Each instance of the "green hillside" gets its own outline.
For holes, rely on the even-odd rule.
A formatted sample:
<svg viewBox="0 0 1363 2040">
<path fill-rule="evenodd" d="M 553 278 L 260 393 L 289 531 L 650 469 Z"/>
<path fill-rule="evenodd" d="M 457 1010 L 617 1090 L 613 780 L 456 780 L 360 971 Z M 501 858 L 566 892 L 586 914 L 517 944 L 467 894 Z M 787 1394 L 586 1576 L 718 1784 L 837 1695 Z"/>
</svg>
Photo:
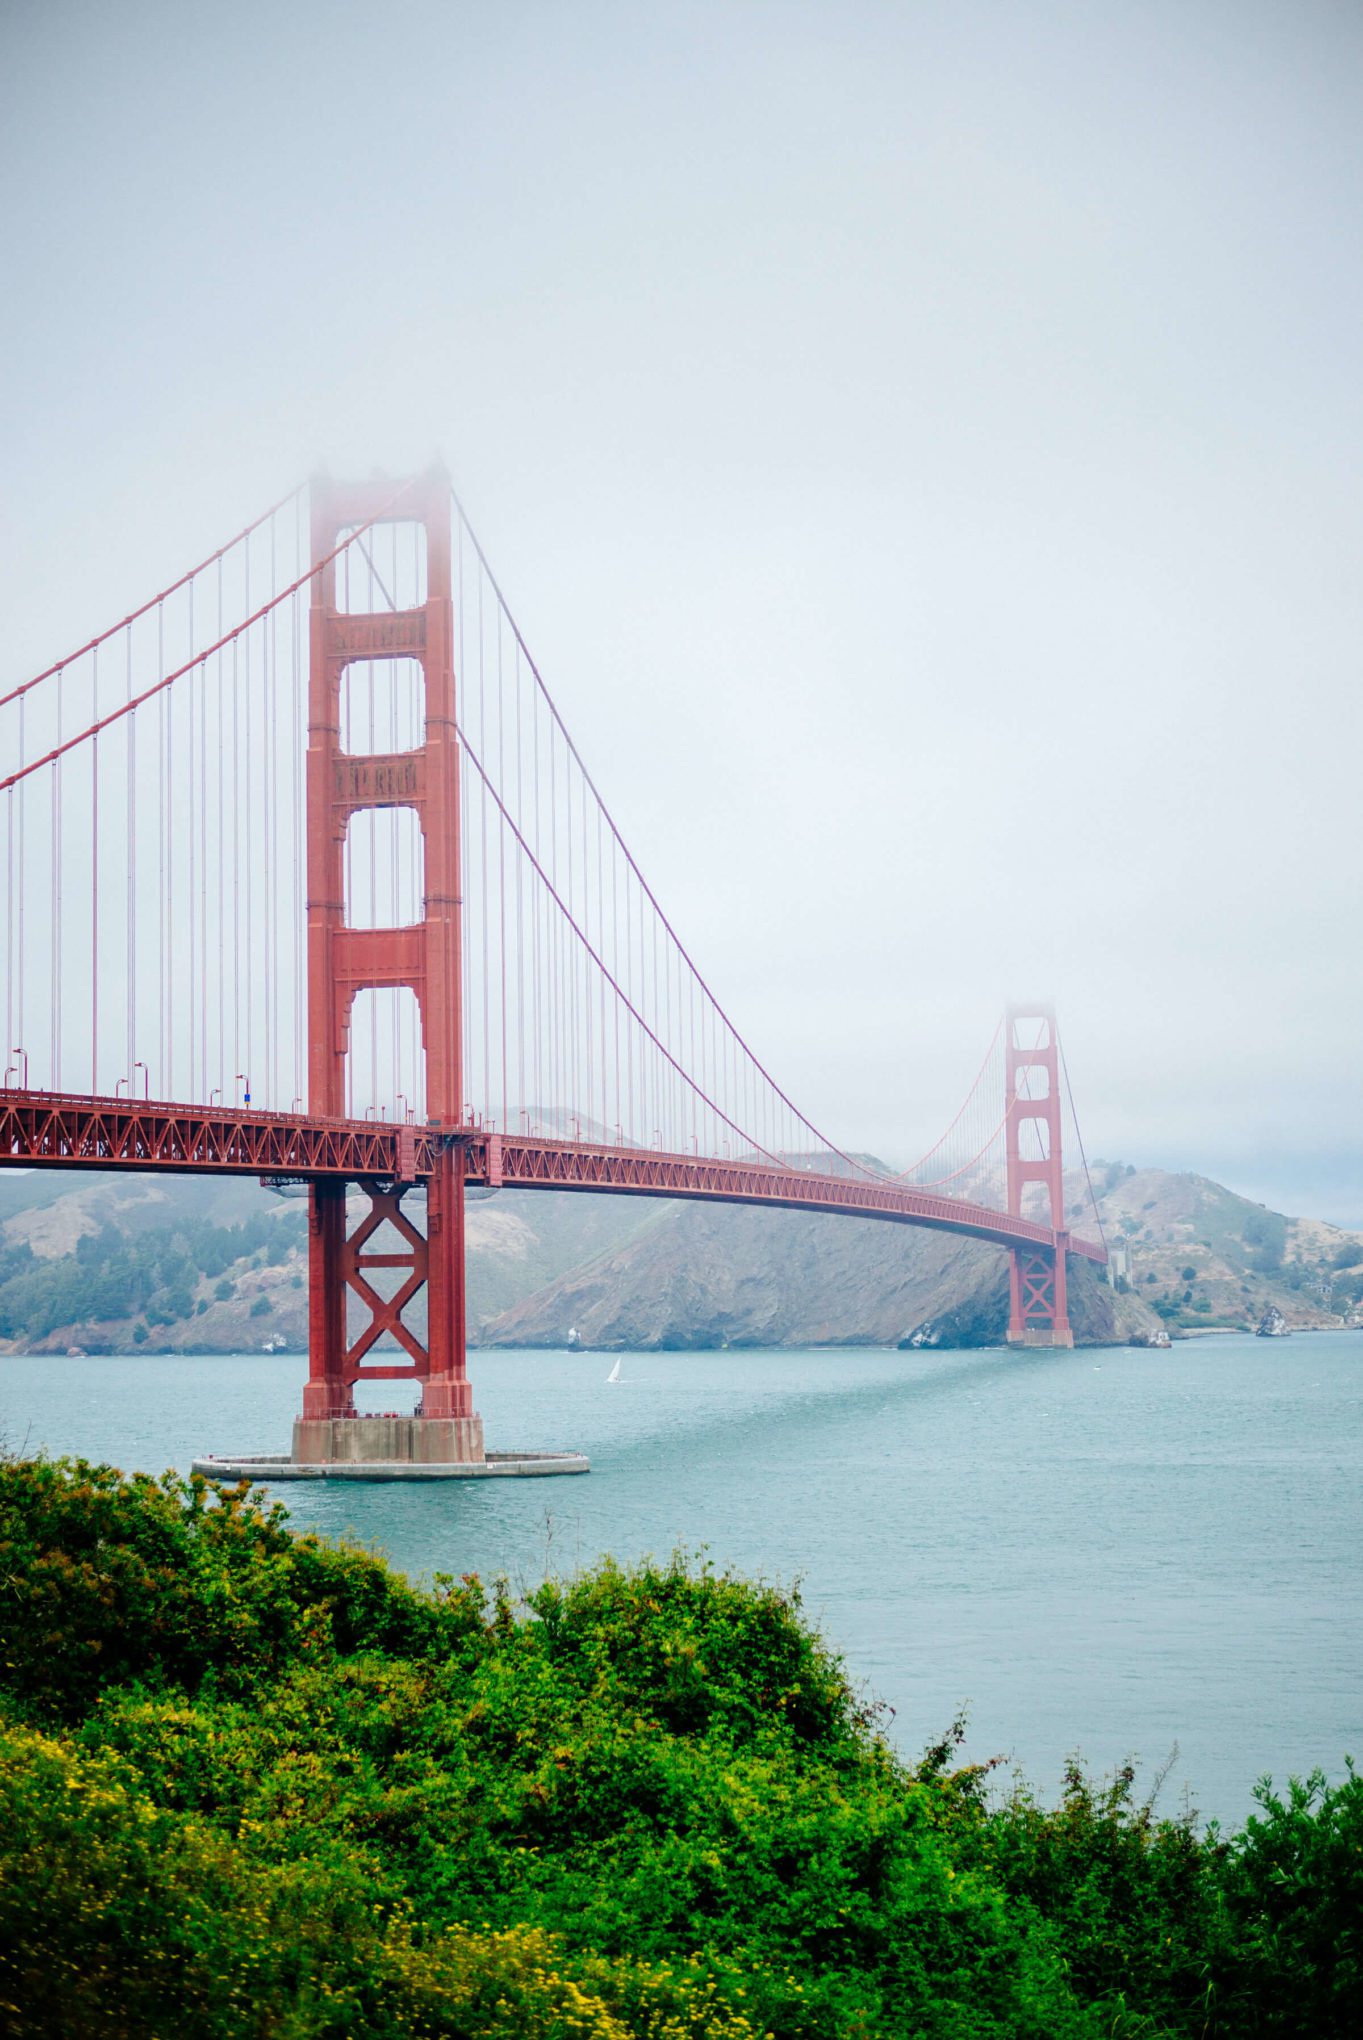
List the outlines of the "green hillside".
<svg viewBox="0 0 1363 2040">
<path fill-rule="evenodd" d="M 306 1202 L 297 1195 L 281 1197 L 251 1178 L 0 1170 L 0 1350 L 227 1352 L 258 1349 L 269 1342 L 281 1350 L 303 1351 L 307 1340 Z M 481 1325 L 583 1262 L 647 1227 L 659 1208 L 636 1200 L 555 1193 L 474 1193 L 467 1210 L 469 1322 L 475 1344 Z M 409 1314 L 419 1333 L 424 1329 L 424 1298 Z M 356 1220 L 365 1205 L 358 1194 L 352 1203 Z M 424 1207 L 418 1198 L 413 1204 L 420 1224 Z"/>
</svg>

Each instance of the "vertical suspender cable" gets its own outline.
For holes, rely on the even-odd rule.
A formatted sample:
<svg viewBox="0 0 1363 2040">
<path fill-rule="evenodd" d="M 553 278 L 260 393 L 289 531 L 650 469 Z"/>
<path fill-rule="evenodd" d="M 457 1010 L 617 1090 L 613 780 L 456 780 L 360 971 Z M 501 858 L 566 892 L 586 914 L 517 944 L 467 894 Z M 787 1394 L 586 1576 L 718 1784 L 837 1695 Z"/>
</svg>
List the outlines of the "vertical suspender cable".
<svg viewBox="0 0 1363 2040">
<path fill-rule="evenodd" d="M 92 872 L 91 955 L 91 1093 L 98 1095 L 99 923 L 98 852 L 99 836 L 99 763 L 98 730 L 92 740 L 91 765 L 91 868 Z M 97 646 L 93 654 L 93 720 L 97 722 L 99 714 L 98 689 L 98 671 L 99 655 Z"/>
<path fill-rule="evenodd" d="M 51 1063 L 53 1088 L 61 1091 L 63 1034 L 62 980 L 62 879 L 65 847 L 62 824 L 62 759 L 54 759 L 52 767 L 50 876 L 51 880 L 50 922 L 51 930 Z M 58 745 L 62 742 L 64 731 L 64 669 L 58 669 L 56 677 L 56 730 Z"/>
<path fill-rule="evenodd" d="M 175 1095 L 170 1076 L 170 1063 L 172 1028 L 170 1017 L 170 959 L 173 952 L 173 875 L 167 856 L 167 841 L 173 839 L 172 808 L 174 779 L 173 756 L 173 689 L 167 689 L 158 698 L 158 747 L 160 756 L 161 786 L 158 807 L 158 897 L 161 903 L 158 944 L 159 1034 L 157 1053 L 157 1094 L 169 1098 Z M 164 601 L 157 604 L 157 674 L 165 674 L 164 639 Z"/>
<path fill-rule="evenodd" d="M 523 1112 L 526 1105 L 524 930 L 524 858 L 518 849 L 515 865 L 516 887 L 516 1019 L 517 1041 L 517 1106 Z M 515 650 L 517 815 L 522 827 L 524 812 L 522 693 L 522 682 L 519 646 Z"/>
<path fill-rule="evenodd" d="M 132 710 L 126 719 L 127 738 L 126 749 L 126 922 L 127 959 L 126 968 L 127 1049 L 126 1065 L 130 1095 L 134 1087 L 136 1055 L 136 820 L 136 711 Z M 131 625 L 127 637 L 127 698 L 131 700 L 133 691 Z"/>
<path fill-rule="evenodd" d="M 187 899 L 187 966 L 185 977 L 184 1023 L 187 1044 L 190 1096 L 194 1097 L 204 1084 L 202 1072 L 196 1082 L 197 1013 L 195 999 L 197 867 L 194 803 L 191 790 L 188 802 Z M 187 699 L 186 778 L 192 788 L 196 748 L 196 713 L 198 688 L 191 684 Z M 192 657 L 195 651 L 194 590 L 191 581 L 188 592 L 188 651 Z"/>
<path fill-rule="evenodd" d="M 482 1052 L 483 1078 L 481 1108 L 485 1119 L 490 1118 L 491 1104 L 490 1043 L 490 976 L 487 825 L 488 821 L 488 795 L 484 786 L 480 806 L 480 870 L 482 981 Z M 486 694 L 483 577 L 479 575 L 477 604 L 479 735 L 480 750 L 486 751 Z"/>
<path fill-rule="evenodd" d="M 510 1132 L 508 1096 L 507 992 L 508 988 L 506 897 L 506 828 L 499 820 L 498 832 L 499 953 L 501 1033 L 501 1092 L 500 1121 L 504 1130 Z M 502 619 L 500 609 L 497 614 L 497 712 L 498 786 L 505 787 L 504 734 L 504 679 Z"/>
<path fill-rule="evenodd" d="M 28 1052 L 25 1004 L 25 968 L 26 936 L 25 928 L 26 878 L 25 860 L 26 842 L 26 780 L 20 780 L 18 787 L 18 878 L 17 1031 L 12 1031 L 10 1040 L 3 1045 L 8 1055 L 19 1045 Z M 19 739 L 19 756 L 21 765 L 26 762 L 26 697 L 21 695 L 18 707 Z"/>
<path fill-rule="evenodd" d="M 306 913 L 303 883 L 302 833 L 305 803 L 301 733 L 303 718 L 301 679 L 301 644 L 302 596 L 295 593 L 290 604 L 291 681 L 291 752 L 293 948 L 293 1033 L 294 1067 L 292 1097 L 304 1098 L 303 1057 L 306 1022 L 306 978 L 304 956 Z M 301 571 L 302 551 L 301 497 L 294 500 L 294 578 Z"/>
<path fill-rule="evenodd" d="M 14 1000 L 15 982 L 14 945 L 17 923 L 15 908 L 15 789 L 12 785 L 6 792 L 7 816 L 7 855 L 6 859 L 8 904 L 8 916 L 6 932 L 6 1019 L 5 1062 L 6 1070 L 16 1037 Z"/>
<path fill-rule="evenodd" d="M 255 1014 L 253 956 L 254 915 L 253 910 L 254 831 L 251 826 L 254 816 L 252 760 L 254 748 L 254 735 L 252 711 L 252 631 L 247 631 L 241 639 L 243 677 L 242 684 L 245 699 L 247 740 L 244 763 L 244 786 L 246 837 L 244 860 L 245 896 L 244 904 L 246 977 L 245 998 L 245 1059 L 237 1064 L 248 1091 L 254 1060 Z M 252 614 L 249 540 L 243 549 L 244 615 Z M 234 672 L 234 713 L 237 694 Z M 234 914 L 239 911 L 234 894 Z"/>
</svg>

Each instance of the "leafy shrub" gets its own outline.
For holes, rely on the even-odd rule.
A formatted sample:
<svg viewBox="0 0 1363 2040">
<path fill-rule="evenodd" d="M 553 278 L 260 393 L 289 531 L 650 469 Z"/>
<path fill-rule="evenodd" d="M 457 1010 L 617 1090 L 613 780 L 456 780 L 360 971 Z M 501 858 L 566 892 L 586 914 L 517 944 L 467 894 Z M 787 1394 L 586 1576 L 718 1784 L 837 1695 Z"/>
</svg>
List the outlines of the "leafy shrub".
<svg viewBox="0 0 1363 2040">
<path fill-rule="evenodd" d="M 4 1683 L 38 1718 L 77 1720 L 105 1686 L 133 1681 L 194 1691 L 210 1674 L 224 1690 L 243 1690 L 291 1661 L 358 1648 L 418 1649 L 452 1621 L 451 1609 L 421 1597 L 374 1559 L 288 1535 L 280 1507 L 267 1508 L 245 1488 L 212 1488 L 200 1478 L 131 1476 L 84 1462 L 20 1461 L 0 1466 L 0 1576 L 23 1583 L 23 1591 L 0 1595 L 0 1662 Z"/>
<path fill-rule="evenodd" d="M 1360 2010 L 1360 1784 L 1293 1786 L 1231 1843 L 1133 1803 L 1130 1770 L 1099 1786 L 1074 1765 L 1059 1808 L 1042 1808 L 1021 1786 L 994 1805 L 981 1770 L 950 1771 L 951 1737 L 913 1770 L 895 1756 L 800 1612 L 798 1596 L 675 1559 L 543 1585 L 523 1608 L 470 1577 L 419 1594 L 371 1556 L 295 1536 L 250 1490 L 42 1462 L 0 1464 L 0 1749 L 0 2027 L 17 2035 L 208 2036 L 532 2036 L 584 2040 L 872 2040 L 1079 2040 L 1345 2033 Z"/>
<path fill-rule="evenodd" d="M 1356 2034 L 1363 2019 L 1363 1783 L 1350 1760 L 1343 1784 L 1332 1788 L 1321 1771 L 1291 1782 L 1284 1797 L 1265 1779 L 1254 1792 L 1260 1809 L 1225 1860 L 1225 1900 L 1237 1927 L 1237 1964 L 1242 1992 L 1256 2005 L 1263 2032 L 1310 2035 L 1316 2040 Z"/>
<path fill-rule="evenodd" d="M 543 2036 L 543 2040 L 692 2040 L 751 2040 L 754 2029 L 740 2010 L 727 2005 L 706 1963 L 696 1961 L 663 1967 L 573 1954 L 560 1939 L 536 1929 L 460 1930 L 417 1939 L 408 1909 L 373 1907 L 360 1860 L 336 1851 L 266 1864 L 203 1820 L 160 1808 L 115 1757 L 86 1755 L 27 1730 L 0 1732 L 0 1811 L 5 1833 L 0 1894 L 0 2021 L 13 2040 L 125 2040 L 161 2033 L 202 2040 L 241 2032 L 381 2036 Z"/>
<path fill-rule="evenodd" d="M 1070 1977 L 1085 2000 L 1132 2005 L 1161 2022 L 1157 2030 L 1198 2032 L 1208 2012 L 1208 1958 L 1219 1954 L 1224 1937 L 1221 1902 L 1214 1872 L 1215 1853 L 1199 1840 L 1192 1818 L 1156 1820 L 1152 1804 L 1133 1800 L 1134 1768 L 1125 1764 L 1107 1782 L 1094 1782 L 1076 1759 L 1069 1762 L 1060 1807 L 1044 1809 L 1021 1783 L 988 1819 L 975 1823 L 969 1854 L 1007 1894 L 1032 1906 L 1061 1930 Z"/>
</svg>

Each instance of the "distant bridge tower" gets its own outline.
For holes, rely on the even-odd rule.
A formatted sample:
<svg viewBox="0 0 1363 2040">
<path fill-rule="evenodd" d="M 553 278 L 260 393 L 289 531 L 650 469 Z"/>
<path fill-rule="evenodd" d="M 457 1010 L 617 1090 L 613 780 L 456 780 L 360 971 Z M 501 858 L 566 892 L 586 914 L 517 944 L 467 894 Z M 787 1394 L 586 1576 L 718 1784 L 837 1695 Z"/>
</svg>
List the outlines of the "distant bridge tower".
<svg viewBox="0 0 1363 2040">
<path fill-rule="evenodd" d="M 1010 1249 L 1010 1305 L 1007 1338 L 1010 1343 L 1069 1347 L 1074 1344 L 1067 1311 L 1066 1249 L 1057 1029 L 1053 1005 L 1009 1005 L 1006 1018 L 1006 1147 L 1008 1212 L 1015 1217 L 1037 1215 L 1023 1211 L 1028 1185 L 1041 1184 L 1048 1196 L 1045 1220 L 1056 1233 L 1056 1246 L 1020 1246 Z"/>
<path fill-rule="evenodd" d="M 345 1070 L 355 996 L 365 988 L 410 987 L 418 1003 L 425 1056 L 428 1125 L 445 1135 L 429 1185 L 426 1237 L 400 1207 L 415 1172 L 415 1140 L 399 1138 L 400 1175 L 407 1181 L 361 1181 L 371 1209 L 348 1236 L 345 1181 L 318 1177 L 310 1185 L 310 1375 L 293 1447 L 296 1460 L 405 1458 L 451 1462 L 483 1460 L 482 1425 L 473 1409 L 465 1362 L 464 1187 L 461 1010 L 461 885 L 449 482 L 436 468 L 395 496 L 391 480 L 342 485 L 319 477 L 312 489 L 312 558 L 326 559 L 346 531 L 372 520 L 422 527 L 425 544 L 425 600 L 410 608 L 358 613 L 338 605 L 335 561 L 313 579 L 306 786 L 309 1112 L 323 1118 L 346 1116 Z M 345 842 L 354 815 L 383 806 L 414 809 L 425 847 L 423 918 L 408 926 L 360 929 L 345 920 Z M 421 668 L 425 741 L 408 752 L 362 755 L 341 749 L 341 690 L 347 668 L 407 658 Z M 400 1436 L 368 1435 L 381 1420 L 355 1421 L 354 1384 L 364 1380 L 414 1380 L 420 1387 L 420 1419 Z M 423 1286 L 427 1289 L 428 1329 L 424 1347 L 402 1315 Z M 364 1363 L 385 1330 L 404 1348 L 406 1364 Z M 387 1300 L 370 1282 L 367 1270 L 399 1270 L 403 1279 Z M 402 1251 L 365 1251 L 386 1222 L 398 1235 Z M 349 1298 L 357 1297 L 368 1319 L 352 1342 L 346 1321 Z"/>
</svg>

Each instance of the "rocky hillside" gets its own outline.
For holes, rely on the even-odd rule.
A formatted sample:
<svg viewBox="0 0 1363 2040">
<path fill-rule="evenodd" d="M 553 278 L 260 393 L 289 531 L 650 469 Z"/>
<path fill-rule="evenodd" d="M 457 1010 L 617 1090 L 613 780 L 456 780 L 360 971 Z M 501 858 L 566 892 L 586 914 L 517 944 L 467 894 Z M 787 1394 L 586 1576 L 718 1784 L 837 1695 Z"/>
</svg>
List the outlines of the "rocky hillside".
<svg viewBox="0 0 1363 2040">
<path fill-rule="evenodd" d="M 661 1208 L 654 1222 L 625 1242 L 520 1303 L 482 1328 L 484 1343 L 512 1346 L 583 1344 L 607 1350 L 689 1349 L 730 1346 L 987 1345 L 1002 1339 L 1007 1315 L 1007 1256 L 1002 1250 L 971 1239 L 899 1225 L 755 1208 L 676 1204 Z M 1147 1335 L 1162 1322 L 1135 1294 L 1116 1294 L 1087 1263 L 1073 1262 L 1071 1274 L 1072 1316 L 1077 1336 L 1100 1343 Z"/>
<path fill-rule="evenodd" d="M 473 1344 L 558 1346 L 573 1340 L 607 1350 L 838 1344 L 994 1344 L 1006 1321 L 1006 1256 L 982 1243 L 895 1225 L 778 1211 L 567 1194 L 502 1192 L 469 1201 L 469 1331 Z M 0 1351 L 303 1350 L 307 1339 L 305 1204 L 264 1191 L 254 1180 L 0 1171 Z M 1114 1289 L 1088 1263 L 1071 1262 L 1071 1315 L 1078 1338 L 1096 1342 L 1142 1339 L 1166 1325 L 1172 1333 L 1256 1323 L 1272 1307 L 1297 1328 L 1363 1321 L 1363 1236 L 1273 1213 L 1203 1178 L 1112 1164 L 1094 1168 L 1102 1219 L 1121 1273 Z M 1071 1205 L 1088 1204 L 1085 1186 L 1068 1185 Z"/>
<path fill-rule="evenodd" d="M 1097 1163 L 1093 1173 L 1105 1230 L 1118 1255 L 1125 1251 L 1130 1292 L 1152 1307 L 1173 1330 L 1256 1325 L 1268 1309 L 1279 1309 L 1289 1328 L 1322 1328 L 1363 1321 L 1363 1236 L 1315 1220 L 1285 1217 L 1200 1176 Z"/>
<path fill-rule="evenodd" d="M 998 1343 L 1006 1329 L 1006 1255 L 982 1243 L 905 1227 L 775 1211 L 676 1204 L 662 1209 L 652 1225 L 484 1326 L 487 1344 L 556 1345 L 575 1340 L 607 1350 L 751 1345 L 902 1344 L 980 1345 Z M 1285 1218 L 1200 1177 L 1100 1163 L 1094 1175 L 1102 1223 L 1123 1272 L 1111 1288 L 1088 1262 L 1070 1261 L 1071 1317 L 1077 1339 L 1097 1343 L 1139 1341 L 1166 1326 L 1172 1335 L 1217 1327 L 1254 1328 L 1269 1308 L 1279 1309 L 1289 1329 L 1363 1322 L 1363 1237 L 1318 1222 Z M 1076 1228 L 1088 1207 L 1087 1188 L 1078 1177 L 1066 1189 Z"/>
</svg>

